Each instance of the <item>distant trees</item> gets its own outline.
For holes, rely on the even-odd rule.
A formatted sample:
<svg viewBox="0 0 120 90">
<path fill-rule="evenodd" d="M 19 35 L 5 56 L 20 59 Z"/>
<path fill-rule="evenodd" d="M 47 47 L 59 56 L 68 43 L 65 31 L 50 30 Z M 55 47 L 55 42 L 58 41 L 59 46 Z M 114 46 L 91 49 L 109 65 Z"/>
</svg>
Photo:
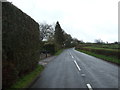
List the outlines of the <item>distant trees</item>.
<svg viewBox="0 0 120 90">
<path fill-rule="evenodd" d="M 85 43 L 81 40 L 76 39 L 78 38 L 72 38 L 72 36 L 71 35 L 66 33 L 61 27 L 60 23 L 57 21 L 55 27 L 54 27 L 51 25 L 44 23 L 40 23 L 40 32 L 41 40 L 47 39 L 46 40 L 46 41 L 43 46 L 44 46 L 47 42 L 48 45 L 48 43 L 50 44 L 54 44 L 53 47 L 54 45 L 56 50 L 63 48 L 68 48 L 73 47 L 81 43 Z M 43 47 L 41 48 L 44 49 Z"/>
<path fill-rule="evenodd" d="M 95 39 L 95 43 L 100 44 L 105 43 L 100 39 Z"/>
<path fill-rule="evenodd" d="M 71 47 L 72 47 L 71 43 L 72 45 L 72 40 L 73 40 L 70 34 L 64 33 L 64 39 L 65 37 L 64 45 L 66 48 Z"/>
<path fill-rule="evenodd" d="M 78 38 L 73 38 L 72 41 L 72 46 L 76 46 L 80 44 L 85 43 L 81 40 L 76 39 Z"/>
<path fill-rule="evenodd" d="M 68 48 L 73 47 L 81 43 L 85 43 L 81 40 L 81 41 L 75 38 L 74 37 L 73 39 L 71 35 L 66 33 L 61 27 L 58 21 L 57 22 L 55 28 L 54 39 L 58 49 L 64 48 Z"/>
<path fill-rule="evenodd" d="M 114 44 L 119 44 L 119 42 L 115 41 Z"/>
<path fill-rule="evenodd" d="M 65 36 L 67 40 L 67 35 L 61 27 L 59 23 L 60 22 L 56 22 L 56 24 L 54 28 L 52 27 L 54 26 L 44 23 L 40 23 L 40 29 L 39 27 L 40 31 L 40 38 L 43 42 L 44 41 L 44 43 L 42 42 L 41 44 L 42 48 L 41 47 L 41 52 L 45 51 L 49 51 L 49 53 L 54 54 L 56 50 L 57 51 L 59 49 L 64 48 L 65 44 Z M 47 57 L 47 52 L 46 55 Z M 45 39 L 45 41 L 43 40 Z"/>
<path fill-rule="evenodd" d="M 63 48 L 64 46 L 65 37 L 64 36 L 64 32 L 60 25 L 58 21 L 57 22 L 55 28 L 55 32 L 54 36 L 57 47 L 58 48 Z"/>
<path fill-rule="evenodd" d="M 79 43 L 83 43 L 83 41 L 81 41 L 75 38 L 71 38 L 73 37 L 71 35 L 66 33 L 61 27 L 59 22 L 57 20 L 55 27 L 54 27 L 51 25 L 44 23 L 40 23 L 40 29 L 39 27 L 40 31 L 40 37 L 41 35 L 40 39 L 42 40 L 41 47 L 42 47 L 41 50 L 43 51 L 47 51 L 45 50 L 50 51 L 50 54 L 52 51 L 52 55 L 53 54 L 52 50 L 53 49 L 56 49 L 54 50 L 53 51 L 56 51 L 62 48 L 68 48 L 73 47 L 79 44 Z M 44 41 L 43 43 L 44 39 L 46 39 L 45 42 Z M 51 49 L 48 48 L 53 48 Z"/>
</svg>

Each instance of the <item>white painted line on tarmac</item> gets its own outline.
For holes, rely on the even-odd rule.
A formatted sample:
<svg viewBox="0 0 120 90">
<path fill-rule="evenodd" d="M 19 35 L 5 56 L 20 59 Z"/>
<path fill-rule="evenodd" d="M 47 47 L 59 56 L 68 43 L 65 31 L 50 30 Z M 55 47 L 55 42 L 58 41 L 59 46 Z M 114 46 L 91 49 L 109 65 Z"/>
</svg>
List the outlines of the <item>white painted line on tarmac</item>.
<svg viewBox="0 0 120 90">
<path fill-rule="evenodd" d="M 90 84 L 87 84 L 87 86 L 89 90 L 93 90 Z"/>
<path fill-rule="evenodd" d="M 74 59 L 74 62 L 79 71 L 81 70 L 76 61 Z"/>
<path fill-rule="evenodd" d="M 72 58 L 74 58 L 73 55 Z"/>
<path fill-rule="evenodd" d="M 70 52 L 70 57 L 71 55 L 73 59 L 74 58 L 71 53 Z"/>
</svg>

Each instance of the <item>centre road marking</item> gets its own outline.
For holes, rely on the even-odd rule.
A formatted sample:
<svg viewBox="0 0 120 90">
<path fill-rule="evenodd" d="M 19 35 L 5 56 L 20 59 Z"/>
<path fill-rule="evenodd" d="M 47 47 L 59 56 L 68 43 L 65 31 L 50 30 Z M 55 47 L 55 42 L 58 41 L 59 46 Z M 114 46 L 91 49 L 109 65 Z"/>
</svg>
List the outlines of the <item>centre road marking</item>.
<svg viewBox="0 0 120 90">
<path fill-rule="evenodd" d="M 93 90 L 90 84 L 87 84 L 87 86 L 89 90 Z"/>
<path fill-rule="evenodd" d="M 73 55 L 72 58 L 74 58 Z"/>
<path fill-rule="evenodd" d="M 76 61 L 74 59 L 74 62 L 79 71 L 81 70 Z"/>
<path fill-rule="evenodd" d="M 71 55 L 73 59 L 74 58 L 71 53 L 70 52 L 70 57 Z"/>
</svg>

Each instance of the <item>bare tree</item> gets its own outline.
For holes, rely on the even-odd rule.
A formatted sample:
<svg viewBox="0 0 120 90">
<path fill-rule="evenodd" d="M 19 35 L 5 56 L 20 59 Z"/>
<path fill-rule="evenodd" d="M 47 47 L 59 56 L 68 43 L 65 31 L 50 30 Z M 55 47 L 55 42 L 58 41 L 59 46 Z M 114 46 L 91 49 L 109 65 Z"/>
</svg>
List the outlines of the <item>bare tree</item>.
<svg viewBox="0 0 120 90">
<path fill-rule="evenodd" d="M 54 29 L 53 29 L 52 25 L 46 24 L 47 23 L 42 23 L 39 25 L 40 33 L 40 38 L 41 40 L 46 39 L 47 40 L 52 37 L 53 37 L 54 33 Z"/>
</svg>

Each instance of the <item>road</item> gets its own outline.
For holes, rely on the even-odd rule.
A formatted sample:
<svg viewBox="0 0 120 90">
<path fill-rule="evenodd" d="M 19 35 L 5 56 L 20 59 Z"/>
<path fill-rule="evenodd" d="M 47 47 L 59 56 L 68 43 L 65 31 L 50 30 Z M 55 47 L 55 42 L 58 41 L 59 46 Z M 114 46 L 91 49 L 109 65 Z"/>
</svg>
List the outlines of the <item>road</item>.
<svg viewBox="0 0 120 90">
<path fill-rule="evenodd" d="M 94 88 L 118 88 L 118 66 L 107 62 L 105 61 L 94 57 L 77 51 L 72 48 L 73 49 L 68 49 L 63 51 L 63 53 L 58 56 L 48 64 L 44 70 L 41 74 L 40 76 L 36 81 L 31 87 L 32 88 L 86 88 L 86 90 L 94 90 Z"/>
</svg>

